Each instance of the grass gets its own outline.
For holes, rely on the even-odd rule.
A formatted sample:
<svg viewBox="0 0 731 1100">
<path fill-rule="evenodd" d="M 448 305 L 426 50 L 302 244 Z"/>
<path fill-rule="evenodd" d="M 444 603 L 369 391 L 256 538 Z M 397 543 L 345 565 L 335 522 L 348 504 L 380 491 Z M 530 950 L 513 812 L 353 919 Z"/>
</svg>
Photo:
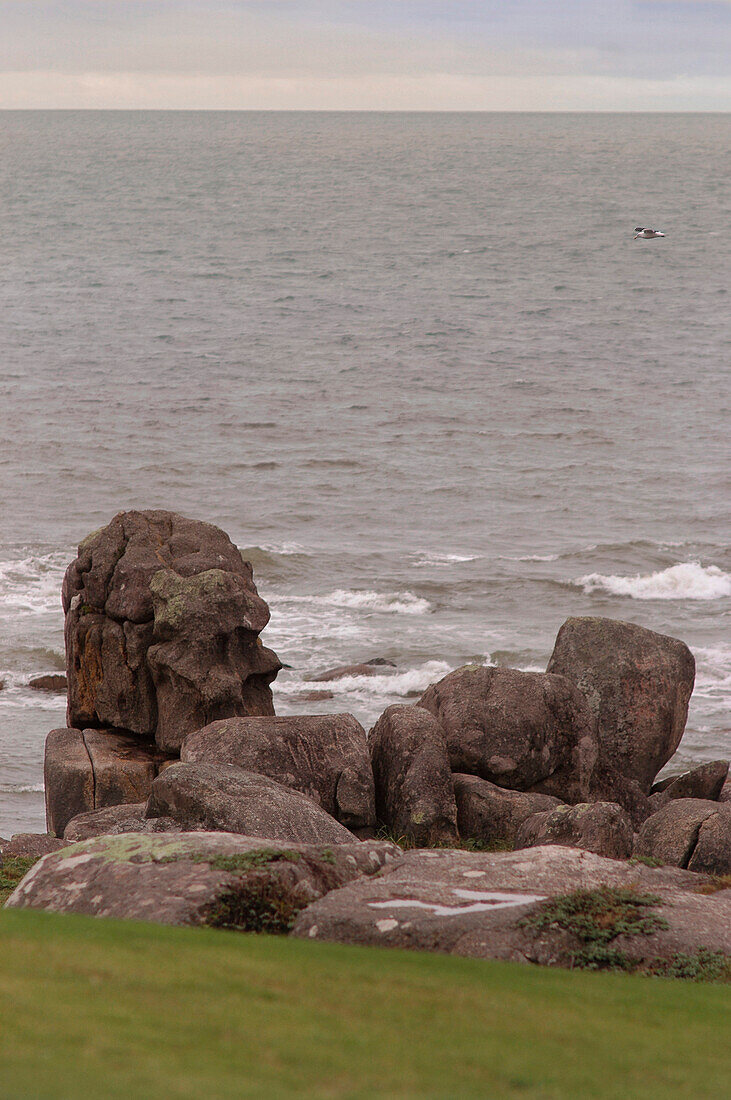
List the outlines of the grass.
<svg viewBox="0 0 731 1100">
<path fill-rule="evenodd" d="M 514 850 L 513 842 L 506 839 L 495 839 L 491 841 L 468 837 L 455 839 L 451 841 L 443 841 L 428 846 L 434 849 L 461 850 L 486 853 L 510 851 Z M 417 844 L 411 836 L 397 833 L 383 826 L 377 833 L 375 839 L 389 841 L 396 844 L 404 850 L 409 850 L 426 847 L 425 845 Z"/>
<path fill-rule="evenodd" d="M 712 876 L 709 882 L 696 887 L 695 892 L 701 894 L 712 894 L 727 889 L 731 889 L 731 874 Z"/>
<path fill-rule="evenodd" d="M 9 857 L 4 860 L 0 859 L 0 908 L 36 861 L 36 857 Z"/>
<path fill-rule="evenodd" d="M 489 1098 L 612 1100 L 632 1096 L 699 1099 L 723 1096 L 731 1073 L 731 1052 L 721 1039 L 731 1007 L 728 988 L 617 974 L 598 974 L 370 948 L 360 948 L 200 929 L 186 929 L 13 910 L 0 912 L 0 1092 L 5 1100 L 127 1100 L 130 1096 L 222 1100 L 255 1097 L 372 1098 Z"/>
</svg>

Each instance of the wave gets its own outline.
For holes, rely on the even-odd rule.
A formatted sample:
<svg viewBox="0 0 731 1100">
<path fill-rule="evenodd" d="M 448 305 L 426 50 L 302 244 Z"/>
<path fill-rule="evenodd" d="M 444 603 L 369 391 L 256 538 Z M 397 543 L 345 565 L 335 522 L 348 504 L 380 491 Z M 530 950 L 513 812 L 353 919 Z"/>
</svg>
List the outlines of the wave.
<svg viewBox="0 0 731 1100">
<path fill-rule="evenodd" d="M 376 613 L 421 615 L 429 612 L 433 608 L 429 601 L 407 591 L 384 593 L 366 590 L 360 591 L 339 589 L 322 596 L 289 596 L 280 602 L 285 603 L 311 603 Z"/>
<path fill-rule="evenodd" d="M 336 680 L 315 682 L 296 679 L 275 683 L 274 688 L 276 695 L 295 695 L 305 690 L 329 690 L 335 695 L 348 694 L 355 692 L 379 697 L 392 695 L 404 697 L 422 693 L 433 683 L 441 679 L 453 669 L 446 661 L 432 660 L 418 667 L 401 672 L 397 671 L 374 675 L 360 675 L 346 676 Z"/>
<path fill-rule="evenodd" d="M 662 571 L 646 575 L 622 576 L 593 573 L 573 580 L 572 584 L 583 589 L 588 594 L 599 592 L 641 600 L 713 600 L 731 596 L 731 575 L 714 566 L 703 566 L 697 561 L 679 563 Z"/>
<path fill-rule="evenodd" d="M 425 551 L 421 551 L 414 555 L 416 567 L 444 567 L 457 564 L 479 560 L 481 555 L 450 554 Z"/>
<path fill-rule="evenodd" d="M 42 793 L 45 789 L 44 784 L 12 784 L 2 783 L 0 786 L 0 793 L 5 794 L 30 793 Z"/>
<path fill-rule="evenodd" d="M 0 561 L 0 606 L 14 612 L 26 615 L 61 611 L 60 591 L 64 573 L 73 555 L 65 551 L 55 551 L 45 554 L 31 554 L 26 557 Z"/>
</svg>

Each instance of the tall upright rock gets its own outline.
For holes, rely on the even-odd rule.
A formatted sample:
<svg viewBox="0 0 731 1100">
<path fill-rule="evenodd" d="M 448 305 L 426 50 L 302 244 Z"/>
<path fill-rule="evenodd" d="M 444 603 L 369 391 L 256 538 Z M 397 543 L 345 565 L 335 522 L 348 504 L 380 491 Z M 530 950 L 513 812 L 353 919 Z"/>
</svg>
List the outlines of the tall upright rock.
<svg viewBox="0 0 731 1100">
<path fill-rule="evenodd" d="M 77 728 L 115 728 L 155 739 L 159 748 L 176 752 L 186 734 L 220 718 L 274 714 L 270 685 L 282 665 L 274 653 L 262 645 L 258 636 L 269 620 L 269 608 L 257 593 L 251 567 L 221 528 L 165 511 L 133 511 L 120 513 L 105 527 L 89 535 L 80 545 L 77 559 L 68 567 L 63 584 L 68 690 L 68 725 Z"/>
<path fill-rule="evenodd" d="M 609 777 L 614 776 L 617 787 L 633 782 L 647 796 L 659 771 L 675 752 L 683 735 L 695 676 L 695 660 L 685 643 L 634 624 L 598 617 L 569 618 L 561 627 L 547 669 L 548 673 L 562 676 L 574 683 L 583 694 L 597 724 L 599 759 L 598 773 L 604 774 L 609 800 L 618 800 Z"/>
</svg>

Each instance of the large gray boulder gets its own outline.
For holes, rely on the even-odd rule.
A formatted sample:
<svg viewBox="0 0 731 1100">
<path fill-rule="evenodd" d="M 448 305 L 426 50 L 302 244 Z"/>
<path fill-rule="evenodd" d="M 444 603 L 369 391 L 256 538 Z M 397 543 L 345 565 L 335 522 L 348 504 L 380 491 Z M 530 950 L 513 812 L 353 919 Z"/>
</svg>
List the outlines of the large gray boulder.
<svg viewBox="0 0 731 1100">
<path fill-rule="evenodd" d="M 385 868 L 378 876 L 353 882 L 318 899 L 299 914 L 292 934 L 312 940 L 408 948 L 554 965 L 573 965 L 575 954 L 583 944 L 557 924 L 541 932 L 524 923 L 525 918 L 536 917 L 547 900 L 579 891 L 627 890 L 630 898 L 647 893 L 659 900 L 642 911 L 641 916 L 656 915 L 660 920 L 649 934 L 619 936 L 612 945 L 641 965 L 706 948 L 711 951 L 731 952 L 731 890 L 705 895 L 694 892 L 706 881 L 702 876 L 673 868 L 654 868 L 607 859 L 588 851 L 549 845 L 506 854 L 419 850 L 405 853 L 403 859 Z"/>
<path fill-rule="evenodd" d="M 700 825 L 696 844 L 688 863 L 688 870 L 715 876 L 731 876 L 731 804 L 718 804 L 717 812 L 708 816 Z"/>
<path fill-rule="evenodd" d="M 457 811 L 444 732 L 436 719 L 424 709 L 407 705 L 392 705 L 382 714 L 369 734 L 369 743 L 376 793 L 376 809 L 379 822 L 396 836 L 404 836 L 418 846 L 428 846 L 457 840 Z"/>
<path fill-rule="evenodd" d="M 47 857 L 33 867 L 7 901 L 8 907 L 151 921 L 171 925 L 207 925 L 252 931 L 287 932 L 300 909 L 326 892 L 364 875 L 372 875 L 400 854 L 395 846 L 378 842 L 356 842 L 335 846 L 294 844 L 226 834 L 201 832 L 155 836 L 135 834 L 101 837 L 65 848 L 62 852 Z"/>
<path fill-rule="evenodd" d="M 65 841 L 46 834 L 35 834 L 21 833 L 13 835 L 9 840 L 4 841 L 0 838 L 0 866 L 4 859 L 21 858 L 28 858 L 37 859 L 49 853 L 57 851 L 65 847 Z"/>
<path fill-rule="evenodd" d="M 181 761 L 192 763 L 230 764 L 268 777 L 305 794 L 350 830 L 360 835 L 373 830 L 375 825 L 374 783 L 365 731 L 351 714 L 335 714 L 322 716 L 258 717 L 225 719 L 188 734 L 181 745 Z"/>
<path fill-rule="evenodd" d="M 718 803 L 706 800 L 692 799 L 677 799 L 671 801 L 664 807 L 646 820 L 636 836 L 634 847 L 634 856 L 649 857 L 677 867 L 688 867 L 697 844 L 701 827 L 706 820 L 718 814 L 721 808 Z"/>
<path fill-rule="evenodd" d="M 474 774 L 508 789 L 526 790 L 550 779 L 555 787 L 544 792 L 576 802 L 588 786 L 596 758 L 596 746 L 593 721 L 583 697 L 571 682 L 561 676 L 517 671 L 513 669 L 481 666 L 463 666 L 429 687 L 416 705 L 427 710 L 436 717 L 445 731 L 451 767 L 456 772 Z"/>
<path fill-rule="evenodd" d="M 716 760 L 699 765 L 687 772 L 661 780 L 652 786 L 651 803 L 654 809 L 659 809 L 672 799 L 687 798 L 717 800 L 721 794 L 729 772 L 729 760 Z"/>
<path fill-rule="evenodd" d="M 223 530 L 164 511 L 135 511 L 118 514 L 107 526 L 88 536 L 80 545 L 77 559 L 69 566 L 63 584 L 68 690 L 68 723 L 74 727 L 115 727 L 155 738 L 162 749 L 178 749 L 184 734 L 217 719 L 238 715 L 273 713 L 270 684 L 281 666 L 274 653 L 260 645 L 259 634 L 270 618 L 267 605 L 258 595 L 250 568 Z"/>
<path fill-rule="evenodd" d="M 615 803 L 596 802 L 569 806 L 562 805 L 528 818 L 518 830 L 514 846 L 519 849 L 545 845 L 559 845 L 587 850 L 612 859 L 625 860 L 631 855 L 633 843 L 633 832 L 631 819 L 625 810 Z"/>
<path fill-rule="evenodd" d="M 453 777 L 459 833 L 462 838 L 477 840 L 488 845 L 503 842 L 513 846 L 520 826 L 534 815 L 551 810 L 561 805 L 558 798 L 538 793 L 527 793 L 503 789 L 488 781 L 472 775 L 456 773 Z"/>
<path fill-rule="evenodd" d="M 47 825 L 50 832 L 61 838 L 69 821 L 81 813 L 116 805 L 141 802 L 149 797 L 155 777 L 167 761 L 167 756 L 159 751 L 153 742 L 107 730 L 59 728 L 50 732 L 45 744 L 44 776 Z"/>
<path fill-rule="evenodd" d="M 581 690 L 597 723 L 600 766 L 619 780 L 634 780 L 646 796 L 659 771 L 676 750 L 683 734 L 695 673 L 694 657 L 683 642 L 629 623 L 597 617 L 569 618 L 559 631 L 547 671 L 567 678 Z"/>
<path fill-rule="evenodd" d="M 183 830 L 221 831 L 290 842 L 335 844 L 350 843 L 354 836 L 312 800 L 299 792 L 266 777 L 230 765 L 194 763 L 179 763 L 166 768 L 154 781 L 146 812 L 147 818 L 170 818 Z"/>
<path fill-rule="evenodd" d="M 108 807 L 79 814 L 70 821 L 64 830 L 64 843 L 75 843 L 103 835 L 117 835 L 125 833 L 156 833 L 182 831 L 181 826 L 171 818 L 166 817 L 146 818 L 147 802 L 137 804 L 121 805 Z"/>
</svg>

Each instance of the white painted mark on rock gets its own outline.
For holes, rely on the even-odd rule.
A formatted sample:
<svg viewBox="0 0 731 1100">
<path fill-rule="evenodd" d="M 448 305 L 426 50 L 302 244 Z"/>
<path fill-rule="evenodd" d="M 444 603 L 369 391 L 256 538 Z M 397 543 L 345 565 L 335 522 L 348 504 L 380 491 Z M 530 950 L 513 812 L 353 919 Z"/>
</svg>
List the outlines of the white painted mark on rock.
<svg viewBox="0 0 731 1100">
<path fill-rule="evenodd" d="M 397 927 L 399 922 L 394 919 L 385 919 L 376 922 L 376 926 L 379 931 L 383 933 L 390 931 Z"/>
<path fill-rule="evenodd" d="M 546 896 L 501 893 L 497 892 L 481 892 L 457 889 L 452 891 L 456 897 L 473 902 L 467 905 L 448 906 L 438 903 L 429 903 L 414 899 L 395 899 L 387 901 L 367 903 L 373 908 L 419 908 L 429 910 L 436 916 L 456 916 L 479 912 L 486 912 L 504 908 L 521 906 L 544 900 Z M 380 930 L 380 925 L 388 922 L 380 921 L 376 925 Z"/>
</svg>

